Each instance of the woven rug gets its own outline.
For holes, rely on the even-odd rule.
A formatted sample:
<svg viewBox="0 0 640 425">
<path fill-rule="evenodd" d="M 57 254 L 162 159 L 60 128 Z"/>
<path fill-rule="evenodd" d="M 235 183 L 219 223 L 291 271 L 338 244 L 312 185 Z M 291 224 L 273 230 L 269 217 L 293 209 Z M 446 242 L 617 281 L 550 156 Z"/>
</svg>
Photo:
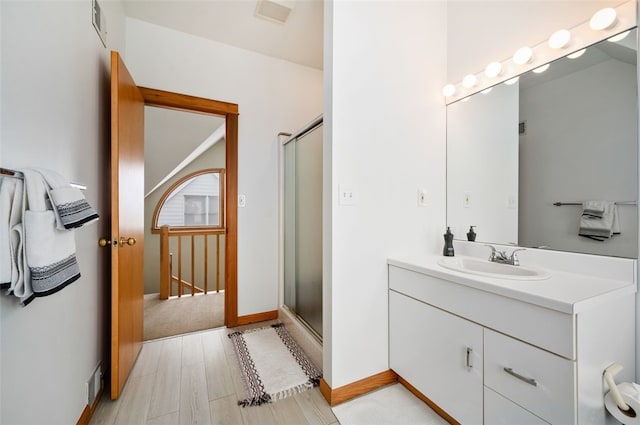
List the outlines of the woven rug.
<svg viewBox="0 0 640 425">
<path fill-rule="evenodd" d="M 260 405 L 264 403 L 273 402 L 319 385 L 323 373 L 312 363 L 286 330 L 283 324 L 275 324 L 268 327 L 258 328 L 235 332 L 228 335 L 232 342 L 236 351 L 247 393 L 246 398 L 237 402 L 243 407 Z"/>
</svg>

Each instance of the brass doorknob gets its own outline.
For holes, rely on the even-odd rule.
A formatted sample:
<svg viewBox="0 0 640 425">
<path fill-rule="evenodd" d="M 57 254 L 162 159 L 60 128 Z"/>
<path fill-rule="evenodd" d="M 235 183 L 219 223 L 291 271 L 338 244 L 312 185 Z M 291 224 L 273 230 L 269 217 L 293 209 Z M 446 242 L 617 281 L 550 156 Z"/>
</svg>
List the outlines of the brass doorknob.
<svg viewBox="0 0 640 425">
<path fill-rule="evenodd" d="M 130 246 L 134 245 L 137 242 L 135 238 L 131 237 L 128 238 L 122 237 L 120 239 L 120 246 L 122 247 L 126 244 Z"/>
<path fill-rule="evenodd" d="M 98 243 L 100 247 L 104 247 L 112 245 L 111 244 L 111 242 L 110 238 L 108 238 L 102 237 L 104 238 L 100 238 Z"/>
</svg>

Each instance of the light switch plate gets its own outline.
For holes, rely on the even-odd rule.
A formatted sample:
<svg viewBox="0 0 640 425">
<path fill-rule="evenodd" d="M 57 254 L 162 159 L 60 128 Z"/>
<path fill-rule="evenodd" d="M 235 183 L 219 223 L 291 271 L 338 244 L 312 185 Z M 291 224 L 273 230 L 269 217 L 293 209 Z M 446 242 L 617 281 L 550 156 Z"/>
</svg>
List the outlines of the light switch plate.
<svg viewBox="0 0 640 425">
<path fill-rule="evenodd" d="M 246 206 L 246 196 L 243 194 L 239 194 L 238 197 L 238 207 L 243 208 Z"/>
<path fill-rule="evenodd" d="M 423 207 L 428 206 L 428 200 L 427 193 L 426 189 L 420 188 L 419 188 L 417 192 L 417 198 L 418 206 L 419 206 Z"/>
</svg>

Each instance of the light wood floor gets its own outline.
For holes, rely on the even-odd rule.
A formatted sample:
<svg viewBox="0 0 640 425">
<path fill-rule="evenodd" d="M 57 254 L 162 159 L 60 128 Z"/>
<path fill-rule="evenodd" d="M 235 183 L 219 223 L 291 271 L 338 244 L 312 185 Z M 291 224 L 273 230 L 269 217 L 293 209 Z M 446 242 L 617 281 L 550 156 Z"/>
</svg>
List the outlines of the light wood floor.
<svg viewBox="0 0 640 425">
<path fill-rule="evenodd" d="M 113 402 L 105 395 L 99 404 L 89 424 L 122 425 L 165 425 L 188 424 L 260 425 L 283 424 L 338 425 L 337 420 L 328 404 L 316 388 L 276 402 L 256 407 L 238 407 L 237 402 L 244 394 L 243 383 L 235 352 L 227 334 L 238 329 L 219 328 L 213 330 L 146 342 L 120 398 Z M 260 327 L 273 322 L 265 322 Z"/>
</svg>

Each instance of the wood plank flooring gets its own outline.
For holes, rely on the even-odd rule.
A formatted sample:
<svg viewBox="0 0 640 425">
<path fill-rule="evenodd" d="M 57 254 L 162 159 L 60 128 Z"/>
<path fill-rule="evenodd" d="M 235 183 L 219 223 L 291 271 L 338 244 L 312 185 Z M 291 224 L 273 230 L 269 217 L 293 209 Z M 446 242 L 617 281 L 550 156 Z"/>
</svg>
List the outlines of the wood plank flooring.
<svg viewBox="0 0 640 425">
<path fill-rule="evenodd" d="M 236 402 L 244 396 L 244 386 L 235 352 L 227 334 L 240 328 L 232 329 L 221 328 L 212 330 L 164 339 L 145 342 L 143 348 L 120 398 L 111 402 L 107 396 L 103 396 L 91 420 L 90 425 L 174 425 L 178 424 L 255 425 L 287 424 L 304 425 L 339 425 L 337 420 L 328 404 L 317 388 L 300 393 L 292 397 L 261 406 L 241 408 Z"/>
</svg>

